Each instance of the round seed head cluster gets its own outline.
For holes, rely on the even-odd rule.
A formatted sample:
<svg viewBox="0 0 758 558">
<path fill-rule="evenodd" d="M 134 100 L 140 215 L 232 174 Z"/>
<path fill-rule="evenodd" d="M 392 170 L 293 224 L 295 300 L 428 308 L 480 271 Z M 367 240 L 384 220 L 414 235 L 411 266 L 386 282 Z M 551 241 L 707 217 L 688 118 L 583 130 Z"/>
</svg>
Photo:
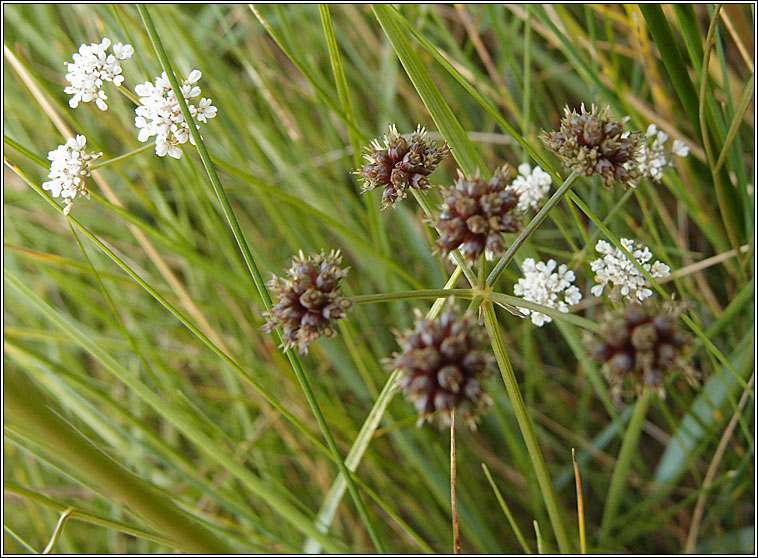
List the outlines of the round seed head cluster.
<svg viewBox="0 0 758 558">
<path fill-rule="evenodd" d="M 564 263 L 558 266 L 555 260 L 551 259 L 546 262 L 536 262 L 531 258 L 526 258 L 523 263 L 522 268 L 524 275 L 514 287 L 514 294 L 528 301 L 554 308 L 564 313 L 569 313 L 569 305 L 575 305 L 582 299 L 582 295 L 578 288 L 572 284 L 575 279 L 575 275 Z M 527 315 L 531 314 L 532 323 L 540 327 L 552 321 L 552 318 L 538 311 L 520 308 Z M 564 300 L 558 299 L 561 294 Z"/>
<path fill-rule="evenodd" d="M 646 132 L 646 142 L 640 153 L 637 163 L 637 167 L 641 175 L 645 176 L 655 181 L 660 182 L 663 177 L 663 169 L 673 166 L 672 155 L 682 157 L 686 157 L 689 153 L 689 149 L 684 143 L 677 139 L 673 141 L 670 148 L 666 146 L 669 136 L 663 130 L 658 130 L 656 124 L 650 124 Z"/>
<path fill-rule="evenodd" d="M 405 197 L 409 188 L 420 190 L 431 186 L 427 178 L 440 164 L 450 151 L 445 143 L 440 146 L 428 139 L 426 130 L 419 125 L 416 131 L 407 139 L 398 133 L 393 123 L 389 128 L 389 133 L 384 136 L 384 145 L 380 144 L 378 140 L 374 139 L 368 151 L 364 156 L 368 163 L 355 172 L 365 179 L 362 189 L 363 192 L 380 187 L 384 188 L 382 199 L 382 209 L 386 209 Z"/>
<path fill-rule="evenodd" d="M 409 401 L 413 403 L 419 415 L 417 426 L 434 417 L 442 428 L 450 425 L 450 412 L 455 411 L 470 428 L 475 428 L 481 412 L 485 411 L 492 403 L 481 384 L 491 371 L 492 357 L 486 352 L 487 334 L 478 324 L 475 316 L 469 313 L 460 318 L 450 302 L 435 320 L 430 320 L 417 313 L 417 321 L 413 329 L 396 334 L 401 351 L 385 362 L 389 369 L 400 369 L 399 385 Z"/>
<path fill-rule="evenodd" d="M 269 312 L 265 312 L 267 322 L 262 328 L 269 333 L 278 327 L 282 328 L 282 346 L 285 350 L 297 347 L 301 354 L 306 352 L 309 343 L 320 337 L 333 337 L 336 333 L 334 326 L 335 321 L 345 317 L 352 304 L 350 300 L 341 295 L 339 280 L 346 276 L 349 268 L 341 268 L 341 255 L 339 251 L 333 251 L 326 257 L 323 252 L 306 257 L 301 250 L 299 254 L 293 258 L 291 267 L 286 270 L 286 276 L 282 278 L 274 276 L 267 285 L 278 293 L 278 301 Z"/>
<path fill-rule="evenodd" d="M 140 98 L 140 105 L 135 110 L 135 126 L 139 129 L 138 140 L 144 142 L 155 135 L 155 153 L 161 157 L 168 155 L 177 159 L 181 158 L 182 152 L 178 146 L 189 141 L 194 145 L 190 130 L 165 72 L 155 79 L 155 83 L 147 82 L 135 86 L 135 92 Z M 193 118 L 203 123 L 216 116 L 217 110 L 211 99 L 201 98 L 196 105 L 190 102 L 200 96 L 202 90 L 196 85 L 202 75 L 199 70 L 192 70 L 187 79 L 181 82 L 181 91 Z"/>
<path fill-rule="evenodd" d="M 523 163 L 518 166 L 518 175 L 509 187 L 513 189 L 519 195 L 518 210 L 522 212 L 537 208 L 540 202 L 548 192 L 552 183 L 552 177 L 537 165 L 533 170 L 528 163 Z"/>
<path fill-rule="evenodd" d="M 120 61 L 131 57 L 134 52 L 133 46 L 120 43 L 113 45 L 112 53 L 107 52 L 111 44 L 109 39 L 103 38 L 101 43 L 81 44 L 78 53 L 72 54 L 73 62 L 65 62 L 68 70 L 64 78 L 71 84 L 64 88 L 65 93 L 73 96 L 69 101 L 70 108 L 76 108 L 80 102 L 89 102 L 94 101 L 97 107 L 103 111 L 107 110 L 106 95 L 101 88 L 105 81 L 109 81 L 119 87 L 124 79 Z"/>
<path fill-rule="evenodd" d="M 580 114 L 565 107 L 559 131 L 542 132 L 541 138 L 547 147 L 563 158 L 565 166 L 584 176 L 599 176 L 606 187 L 611 187 L 615 183 L 629 185 L 640 176 L 636 164 L 640 153 L 641 145 L 639 132 L 623 131 L 623 124 L 629 117 L 624 118 L 621 122 L 615 120 L 611 114 L 609 106 L 598 111 L 594 105 L 588 112 L 582 104 Z"/>
<path fill-rule="evenodd" d="M 78 135 L 74 138 L 68 138 L 64 145 L 59 145 L 56 149 L 48 153 L 48 158 L 51 162 L 50 169 L 48 176 L 51 180 L 44 182 L 42 188 L 50 191 L 53 197 L 62 197 L 66 205 L 63 211 L 64 215 L 68 215 L 76 198 L 83 196 L 89 198 L 89 194 L 85 182 L 90 173 L 90 163 L 103 155 L 100 153 L 85 153 L 86 139 L 84 135 Z"/>
<path fill-rule="evenodd" d="M 632 303 L 624 309 L 606 314 L 601 323 L 600 333 L 592 342 L 590 351 L 593 358 L 601 363 L 601 372 L 607 379 L 612 397 L 619 399 L 625 394 L 641 394 L 645 386 L 657 390 L 660 396 L 664 397 L 663 383 L 668 376 L 680 370 L 691 384 L 695 384 L 697 379 L 696 371 L 685 359 L 688 348 L 689 338 L 675 327 L 680 311 L 670 306 L 658 311 L 651 302 L 642 303 Z"/>
<path fill-rule="evenodd" d="M 436 242 L 437 249 L 443 256 L 458 248 L 469 263 L 473 264 L 485 250 L 494 257 L 501 256 L 505 248 L 502 233 L 519 231 L 519 215 L 515 210 L 519 201 L 519 195 L 513 188 L 508 188 L 512 175 L 507 164 L 495 171 L 491 179 L 487 181 L 481 178 L 478 174 L 472 178 L 467 178 L 459 171 L 457 180 L 452 188 L 441 188 L 443 199 L 439 214 L 431 220 L 431 224 L 440 230 L 440 235 Z"/>
<path fill-rule="evenodd" d="M 624 299 L 643 301 L 654 293 L 648 286 L 648 281 L 637 268 L 621 250 L 612 246 L 604 240 L 598 240 L 595 250 L 604 256 L 590 263 L 592 271 L 596 274 L 594 279 L 599 283 L 591 287 L 591 293 L 595 296 L 601 296 L 606 286 L 610 286 L 610 297 L 614 300 Z M 640 243 L 635 244 L 632 239 L 620 238 L 621 244 L 653 278 L 665 277 L 670 274 L 669 266 L 657 260 L 654 264 L 647 263 L 653 258 L 649 248 Z"/>
</svg>

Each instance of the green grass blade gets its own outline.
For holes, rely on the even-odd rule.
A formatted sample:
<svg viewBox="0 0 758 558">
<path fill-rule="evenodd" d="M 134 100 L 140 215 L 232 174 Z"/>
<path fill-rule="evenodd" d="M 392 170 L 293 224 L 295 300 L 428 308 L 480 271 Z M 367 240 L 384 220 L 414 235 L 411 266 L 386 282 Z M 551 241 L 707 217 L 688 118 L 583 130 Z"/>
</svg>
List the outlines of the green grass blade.
<svg viewBox="0 0 758 558">
<path fill-rule="evenodd" d="M 438 129 L 449 146 L 452 154 L 458 164 L 466 175 L 473 175 L 480 171 L 485 177 L 489 174 L 478 152 L 469 139 L 465 131 L 434 83 L 419 57 L 414 51 L 401 25 L 388 5 L 372 5 L 373 12 L 383 29 L 400 61 Z"/>
</svg>

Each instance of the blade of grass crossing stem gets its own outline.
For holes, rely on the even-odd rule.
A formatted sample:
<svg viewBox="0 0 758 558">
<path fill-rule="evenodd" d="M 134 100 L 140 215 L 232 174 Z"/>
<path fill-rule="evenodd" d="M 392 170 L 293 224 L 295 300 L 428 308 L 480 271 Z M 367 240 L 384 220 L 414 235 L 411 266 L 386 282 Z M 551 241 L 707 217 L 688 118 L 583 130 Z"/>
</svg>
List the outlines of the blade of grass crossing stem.
<svg viewBox="0 0 758 558">
<path fill-rule="evenodd" d="M 512 514 L 501 493 L 494 481 L 486 464 L 482 463 L 482 467 L 490 485 L 502 510 L 504 513 L 519 543 L 526 554 L 532 554 L 531 550 L 528 546 L 520 529 L 514 519 Z"/>
<path fill-rule="evenodd" d="M 562 513 L 558 505 L 550 476 L 537 440 L 512 367 L 506 351 L 504 342 L 500 333 L 499 326 L 492 302 L 487 301 L 483 304 L 486 326 L 490 337 L 491 345 L 520 429 L 529 453 L 530 459 L 535 471 L 543 498 L 559 548 L 561 553 L 570 553 L 571 549 L 562 519 Z"/>
<path fill-rule="evenodd" d="M 340 454 L 335 441 L 312 391 L 308 377 L 293 349 L 289 348 L 285 351 L 295 373 L 341 473 L 345 478 L 347 485 L 357 509 L 373 543 L 380 553 L 384 553 L 384 548 L 377 534 L 364 503 Z M 222 207 L 239 248 L 247 265 L 256 288 L 260 294 L 264 307 L 267 311 L 271 310 L 273 303 L 234 213 L 224 191 L 203 141 L 195 125 L 190 125 L 189 129 L 206 170 L 215 193 Z M 181 94 L 181 89 L 164 48 L 147 9 L 144 5 L 139 5 L 138 8 L 163 69 L 166 73 L 186 121 L 194 123 L 186 102 Z M 281 342 L 280 334 L 277 330 L 277 338 Z"/>
<path fill-rule="evenodd" d="M 603 511 L 599 539 L 599 545 L 604 545 L 608 539 L 623 493 L 631 463 L 637 448 L 645 417 L 651 399 L 656 393 L 647 388 L 636 402 L 635 408 L 625 433 L 610 483 Z"/>
<path fill-rule="evenodd" d="M 411 81 L 438 129 L 450 148 L 453 156 L 466 175 L 473 175 L 479 170 L 484 176 L 488 176 L 487 170 L 478 152 L 429 75 L 419 57 L 415 53 L 400 24 L 388 5 L 372 5 L 372 9 Z"/>
<path fill-rule="evenodd" d="M 391 374 L 381 391 L 362 426 L 347 455 L 345 461 L 346 466 L 352 471 L 356 470 L 375 433 L 388 406 L 395 394 L 395 384 L 400 372 L 396 369 Z M 334 482 L 328 493 L 326 498 L 320 509 L 315 522 L 317 528 L 323 532 L 327 530 L 333 520 L 339 502 L 344 494 L 345 488 L 344 478 L 340 476 Z M 434 319 L 442 309 L 446 297 L 439 297 L 426 314 L 426 319 Z M 321 545 L 316 541 L 309 538 L 303 546 L 303 552 L 310 554 L 316 554 L 321 552 Z M 457 266 L 445 285 L 444 290 L 451 290 L 457 283 L 462 273 L 462 269 Z"/>
<path fill-rule="evenodd" d="M 315 537 L 332 552 L 339 551 L 340 546 L 314 528 L 310 520 L 299 512 L 293 505 L 281 498 L 277 492 L 268 486 L 268 482 L 260 478 L 230 455 L 225 454 L 212 439 L 192 425 L 183 414 L 179 412 L 137 378 L 121 364 L 87 336 L 72 319 L 59 313 L 29 289 L 14 275 L 6 270 L 4 275 L 7 282 L 74 342 L 91 355 L 146 403 L 193 442 L 199 451 L 229 470 L 233 474 L 252 492 L 260 497 L 304 534 Z"/>
</svg>

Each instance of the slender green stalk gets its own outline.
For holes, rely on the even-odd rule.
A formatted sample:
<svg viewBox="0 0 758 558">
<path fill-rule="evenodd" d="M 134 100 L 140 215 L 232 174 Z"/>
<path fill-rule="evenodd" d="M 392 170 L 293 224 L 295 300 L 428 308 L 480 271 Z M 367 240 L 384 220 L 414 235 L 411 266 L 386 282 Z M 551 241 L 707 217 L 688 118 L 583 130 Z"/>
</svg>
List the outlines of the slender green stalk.
<svg viewBox="0 0 758 558">
<path fill-rule="evenodd" d="M 293 349 L 285 350 L 287 356 L 319 425 L 325 437 L 330 450 L 341 472 L 345 478 L 347 485 L 357 509 L 373 543 L 380 553 L 384 553 L 384 547 L 376 532 L 364 503 L 340 454 L 335 441 L 323 415 L 310 385 L 307 375 Z M 273 303 L 224 190 L 217 175 L 209 154 L 195 124 L 188 127 L 189 129 L 218 200 L 222 207 L 227 220 L 266 310 L 271 310 Z M 180 86 L 146 6 L 138 4 L 138 9 L 162 66 L 168 78 L 187 123 L 195 123 L 182 94 Z M 281 336 L 277 330 L 277 336 L 281 342 Z"/>
<path fill-rule="evenodd" d="M 518 297 L 508 295 L 501 293 L 491 292 L 486 295 L 487 299 L 495 303 L 513 307 L 519 307 L 542 313 L 549 316 L 554 319 L 564 321 L 590 331 L 596 332 L 600 332 L 600 327 L 596 322 L 575 314 L 561 312 L 556 309 L 528 301 Z"/>
<path fill-rule="evenodd" d="M 541 209 L 528 225 L 522 231 L 516 239 L 511 245 L 487 278 L 486 285 L 492 286 L 513 258 L 518 250 L 544 220 L 547 216 L 549 212 L 562 198 L 569 190 L 579 176 L 575 171 L 572 172 Z"/>
<path fill-rule="evenodd" d="M 90 167 L 91 170 L 95 170 L 115 164 L 123 162 L 123 161 L 136 156 L 142 153 L 150 150 L 154 148 L 154 144 L 148 143 L 134 150 L 119 156 L 92 164 Z"/>
<path fill-rule="evenodd" d="M 487 301 L 483 305 L 486 326 L 489 334 L 493 351 L 515 415 L 528 450 L 530 460 L 534 469 L 557 542 L 561 553 L 568 554 L 571 550 L 562 518 L 562 513 L 558 505 L 551 479 L 540 448 L 532 427 L 529 415 L 524 402 L 500 332 L 494 308 L 491 302 Z"/>
<path fill-rule="evenodd" d="M 390 293 L 384 293 L 364 295 L 357 295 L 351 299 L 353 304 L 357 305 L 374 303 L 387 302 L 398 300 L 431 299 L 445 298 L 454 296 L 467 300 L 473 298 L 475 291 L 471 289 L 426 289 L 424 290 L 415 290 Z"/>
<path fill-rule="evenodd" d="M 650 390 L 645 390 L 637 402 L 624 436 L 622 444 L 609 486 L 602 517 L 599 540 L 601 547 L 607 540 L 618 509 L 626 482 L 631 462 L 637 450 L 638 443 L 647 410 L 651 399 L 656 394 Z"/>
<path fill-rule="evenodd" d="M 499 489 L 495 483 L 485 463 L 481 464 L 489 483 L 507 519 L 509 524 L 513 531 L 519 543 L 526 554 L 533 554 L 525 539 Z"/>
<path fill-rule="evenodd" d="M 719 209 L 728 237 L 733 249 L 738 250 L 740 245 L 724 189 L 724 185 L 721 178 L 721 173 L 717 171 L 717 164 L 715 159 L 706 117 L 708 74 L 709 64 L 713 43 L 713 39 L 722 5 L 718 4 L 716 8 L 710 23 L 705 42 L 704 53 L 699 94 L 698 111 L 699 122 L 702 133 L 703 144 L 715 189 Z M 737 266 L 740 272 L 745 277 L 741 266 Z"/>
<path fill-rule="evenodd" d="M 396 391 L 395 387 L 400 371 L 395 368 L 382 389 L 350 449 L 345 460 L 346 465 L 352 472 L 356 469 L 377 429 L 386 410 Z M 325 533 L 333 519 L 337 506 L 343 495 L 346 487 L 342 476 L 339 476 L 334 482 L 318 514 L 315 527 Z M 426 314 L 426 319 L 434 319 L 442 309 L 447 297 L 439 297 Z M 445 285 L 445 292 L 451 291 L 458 281 L 462 272 L 462 268 L 457 266 Z M 309 537 L 303 548 L 304 553 L 315 554 L 321 552 L 321 545 L 315 540 Z"/>
</svg>

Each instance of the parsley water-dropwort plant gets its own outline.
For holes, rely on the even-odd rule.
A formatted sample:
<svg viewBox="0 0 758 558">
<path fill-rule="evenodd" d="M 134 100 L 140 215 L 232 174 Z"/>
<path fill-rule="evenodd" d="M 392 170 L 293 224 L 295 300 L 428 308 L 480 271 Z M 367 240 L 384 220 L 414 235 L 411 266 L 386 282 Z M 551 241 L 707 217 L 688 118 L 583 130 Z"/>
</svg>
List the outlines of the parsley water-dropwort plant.
<svg viewBox="0 0 758 558">
<path fill-rule="evenodd" d="M 617 6 L 212 5 L 5 6 L 4 364 L 5 544 L 9 551 L 88 553 L 312 553 L 749 552 L 754 528 L 752 487 L 754 171 L 753 68 L 745 6 Z"/>
</svg>

